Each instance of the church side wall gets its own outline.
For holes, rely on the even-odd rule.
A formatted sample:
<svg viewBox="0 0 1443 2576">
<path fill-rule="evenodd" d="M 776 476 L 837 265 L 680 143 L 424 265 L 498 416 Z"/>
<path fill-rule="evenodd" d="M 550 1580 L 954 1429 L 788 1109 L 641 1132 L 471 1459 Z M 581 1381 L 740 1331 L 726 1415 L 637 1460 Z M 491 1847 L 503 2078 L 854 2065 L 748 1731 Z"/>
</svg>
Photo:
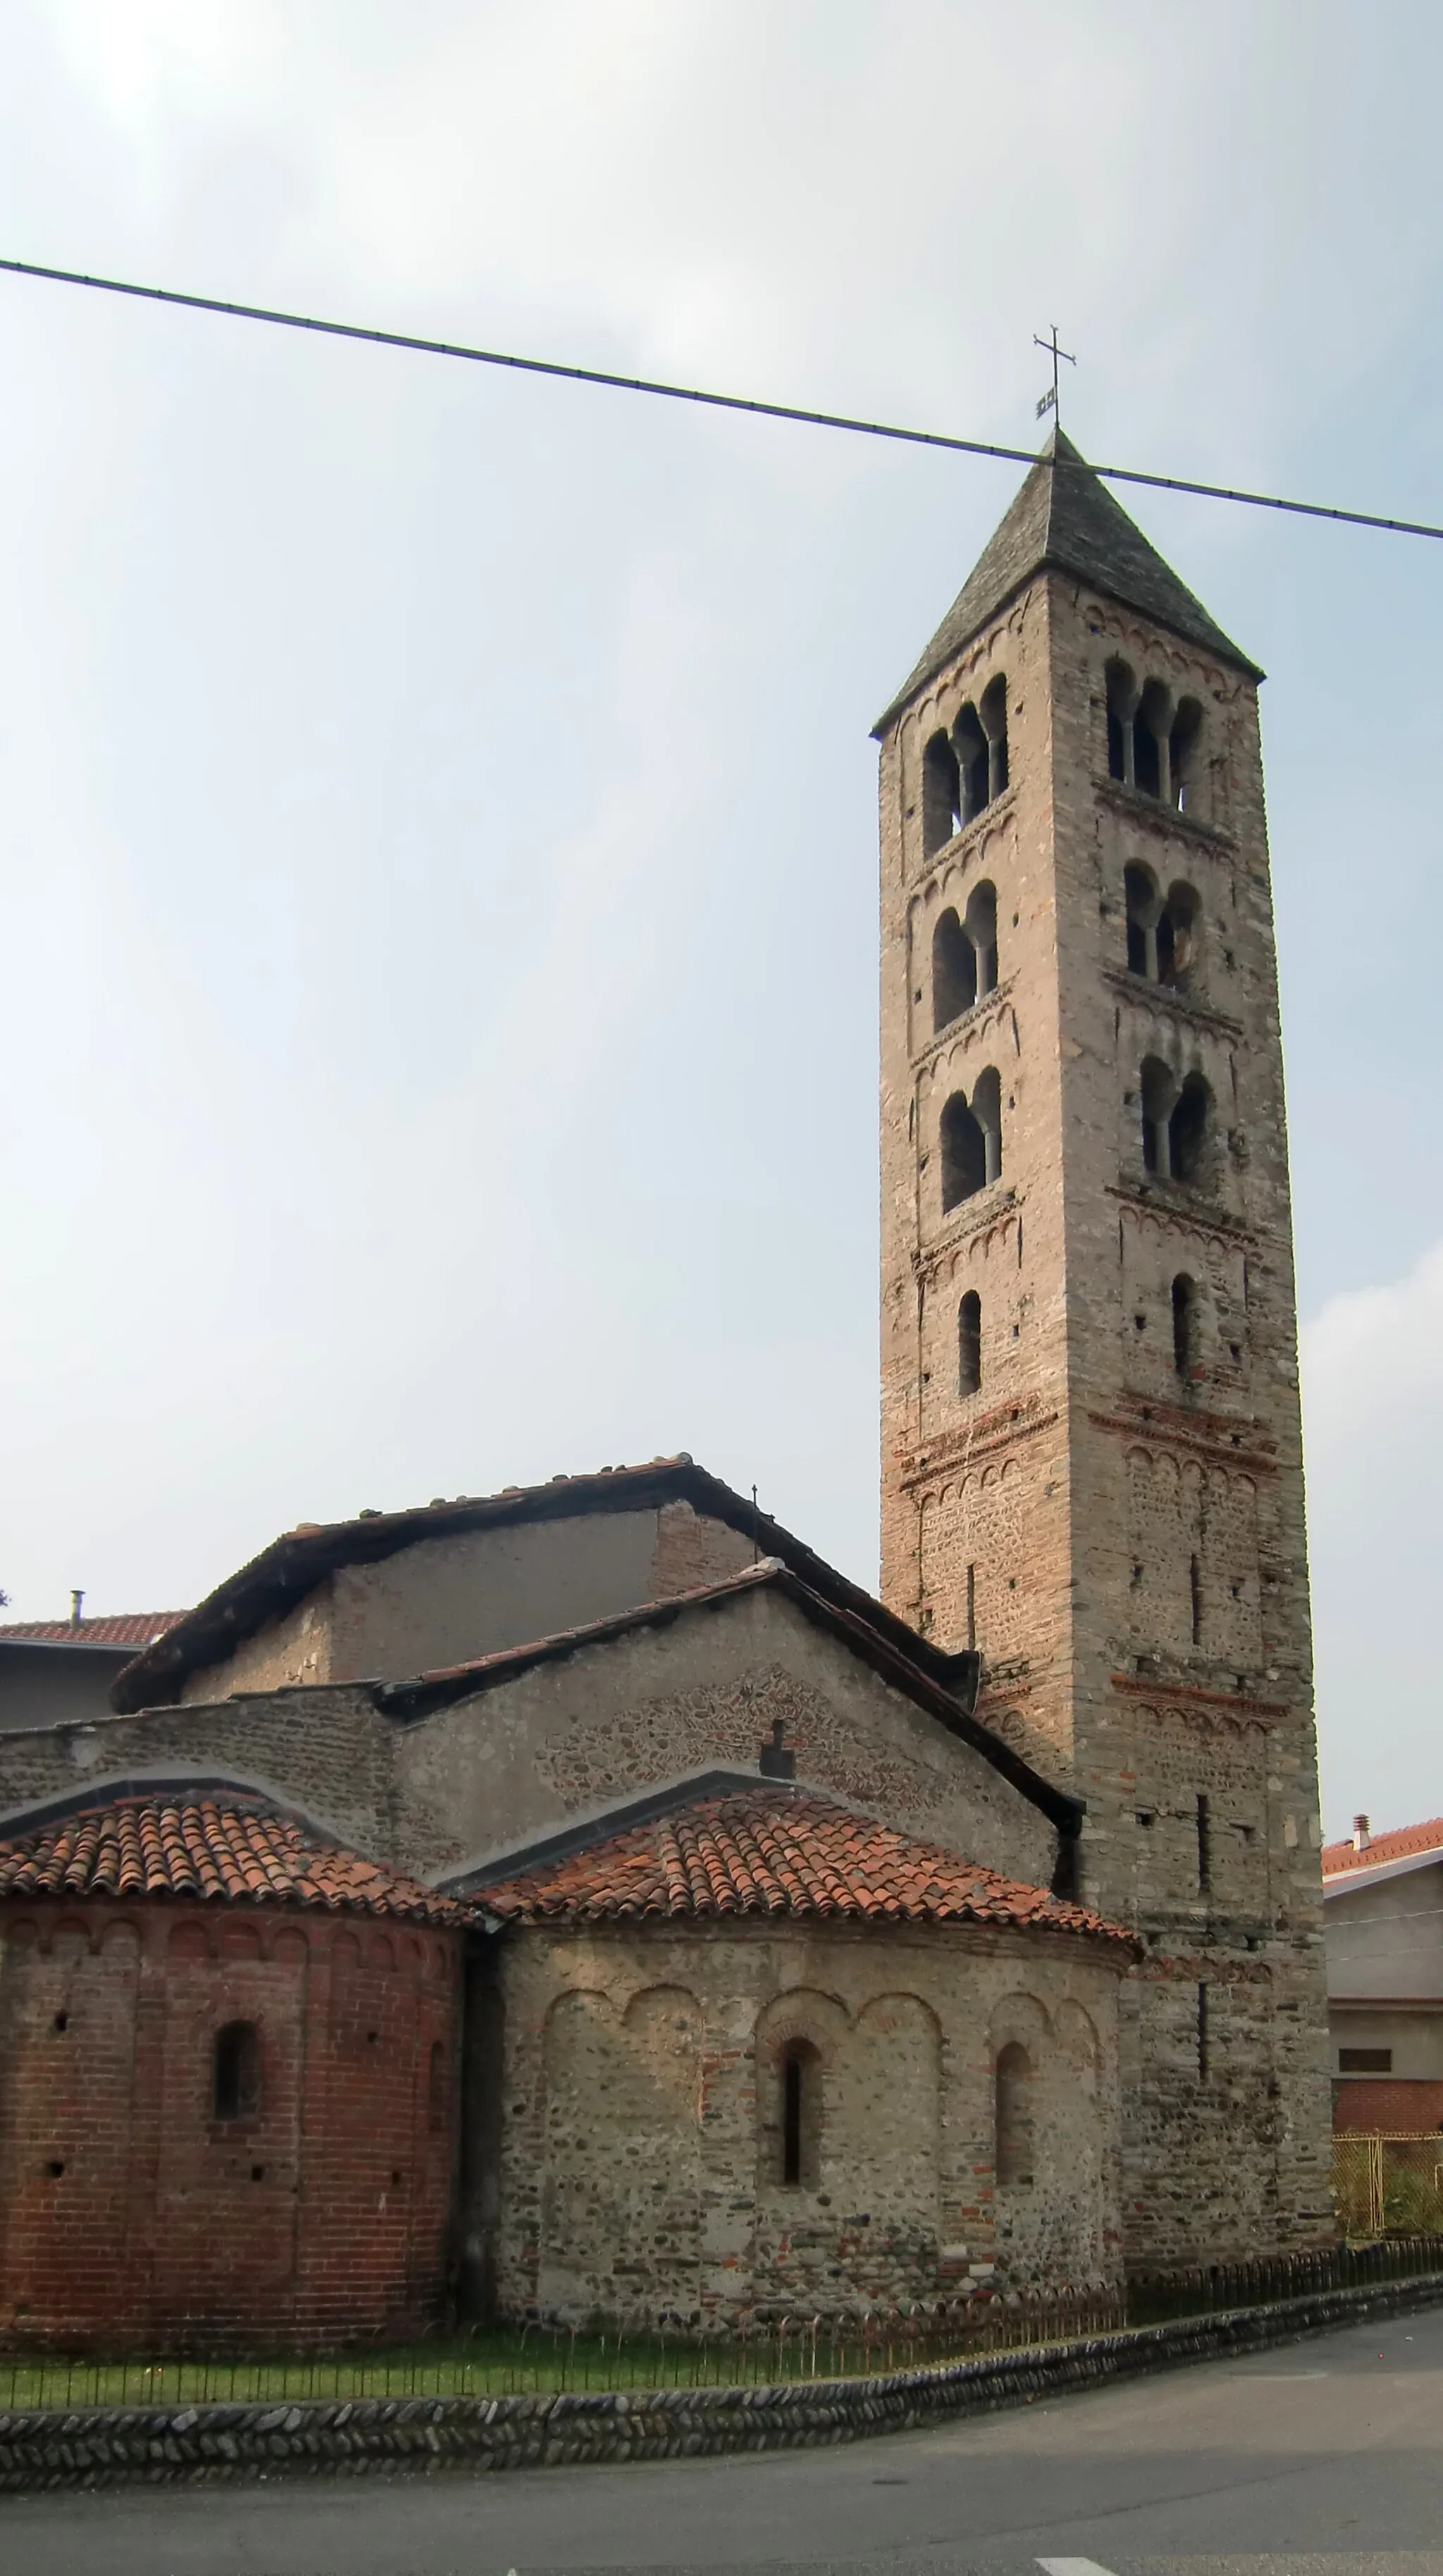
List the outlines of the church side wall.
<svg viewBox="0 0 1443 2576">
<path fill-rule="evenodd" d="M 425 1538 L 375 1562 L 341 1566 L 292 1609 L 240 1643 L 231 1657 L 189 1675 L 181 1695 L 187 1705 L 244 1692 L 320 1682 L 377 1678 L 399 1680 L 517 1646 L 657 1600 L 724 1580 L 753 1560 L 753 1543 L 728 1525 L 696 1513 L 688 1502 L 677 1501 L 652 1510 L 592 1512 Z"/>
<path fill-rule="evenodd" d="M 802 1924 L 516 1930 L 501 1936 L 495 1968 L 507 2119 L 497 2194 L 463 2214 L 469 2271 L 490 2281 L 503 2316 L 702 2324 L 761 2308 L 810 2315 L 961 2295 L 984 2279 L 1059 2285 L 1116 2279 L 1120 2263 L 1116 1998 L 1120 1970 L 1091 1944 L 957 1927 L 829 1927 Z M 798 2047 L 804 2054 L 799 2180 L 783 2180 L 783 2060 Z M 997 2181 L 997 2057 L 1005 2049 L 1027 2069 L 1008 2112 L 1014 2179 Z"/>
<path fill-rule="evenodd" d="M 599 1812 L 619 1800 L 720 1763 L 754 1771 L 760 1747 L 779 1718 L 796 1753 L 798 1776 L 899 1828 L 933 1840 L 1033 1884 L 1050 1884 L 1056 1849 L 1054 1826 L 980 1755 L 875 1674 L 778 1594 L 760 1589 L 660 1626 L 643 1628 L 535 1668 L 398 1731 L 393 1858 L 424 1876 L 455 1873 L 522 1845 L 565 1819 Z"/>
<path fill-rule="evenodd" d="M 297 1807 L 344 1845 L 380 1857 L 388 1857 L 393 1730 L 363 1689 L 313 1689 L 223 1700 L 208 1707 L 164 1708 L 82 1725 L 0 1735 L 0 1816 L 12 1816 L 56 1797 L 100 1796 L 110 1784 L 161 1778 L 222 1777 Z"/>
</svg>

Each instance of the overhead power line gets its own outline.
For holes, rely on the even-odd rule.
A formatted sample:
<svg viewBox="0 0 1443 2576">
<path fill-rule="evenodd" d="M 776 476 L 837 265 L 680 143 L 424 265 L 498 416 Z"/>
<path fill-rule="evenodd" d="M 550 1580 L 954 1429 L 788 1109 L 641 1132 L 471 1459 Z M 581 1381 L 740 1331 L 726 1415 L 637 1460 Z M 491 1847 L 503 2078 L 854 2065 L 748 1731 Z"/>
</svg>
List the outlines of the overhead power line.
<svg viewBox="0 0 1443 2576">
<path fill-rule="evenodd" d="M 0 271 L 181 308 L 515 371 L 929 448 L 1034 465 L 1038 460 L 1032 450 L 780 403 L 454 343 L 430 337 L 364 326 L 0 257 Z M 1100 478 L 1424 538 L 1443 539 L 1443 527 L 1101 463 L 1089 469 Z"/>
</svg>

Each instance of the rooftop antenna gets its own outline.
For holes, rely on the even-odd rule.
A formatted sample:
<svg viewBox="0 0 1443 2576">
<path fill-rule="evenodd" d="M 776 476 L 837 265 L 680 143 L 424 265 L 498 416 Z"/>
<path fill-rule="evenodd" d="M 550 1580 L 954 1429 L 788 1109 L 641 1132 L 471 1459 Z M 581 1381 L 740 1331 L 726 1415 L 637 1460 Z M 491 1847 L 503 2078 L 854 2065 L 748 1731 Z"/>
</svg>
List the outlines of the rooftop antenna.
<svg viewBox="0 0 1443 2576">
<path fill-rule="evenodd" d="M 758 1491 L 757 1485 L 753 1483 L 751 1490 L 753 1513 L 753 1563 L 758 1562 L 760 1557 Z"/>
<path fill-rule="evenodd" d="M 1050 337 L 1046 340 L 1034 334 L 1034 344 L 1048 353 L 1052 360 L 1052 385 L 1036 403 L 1036 416 L 1039 420 L 1051 410 L 1060 425 L 1059 390 L 1059 360 L 1076 365 L 1076 356 L 1060 348 L 1055 323 L 1050 326 Z"/>
</svg>

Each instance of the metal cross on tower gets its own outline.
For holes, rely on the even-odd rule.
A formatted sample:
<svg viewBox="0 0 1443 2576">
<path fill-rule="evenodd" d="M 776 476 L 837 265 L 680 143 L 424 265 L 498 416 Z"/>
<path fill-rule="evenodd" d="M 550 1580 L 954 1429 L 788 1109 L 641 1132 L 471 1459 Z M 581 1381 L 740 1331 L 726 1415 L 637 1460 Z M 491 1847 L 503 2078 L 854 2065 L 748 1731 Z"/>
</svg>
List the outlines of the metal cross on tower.
<svg viewBox="0 0 1443 2576">
<path fill-rule="evenodd" d="M 1048 352 L 1052 359 L 1053 386 L 1036 403 L 1036 416 L 1041 419 L 1049 409 L 1059 417 L 1059 360 L 1076 365 L 1076 357 L 1060 348 L 1055 322 L 1050 328 L 1050 338 L 1046 339 L 1034 334 L 1034 344 Z"/>
</svg>

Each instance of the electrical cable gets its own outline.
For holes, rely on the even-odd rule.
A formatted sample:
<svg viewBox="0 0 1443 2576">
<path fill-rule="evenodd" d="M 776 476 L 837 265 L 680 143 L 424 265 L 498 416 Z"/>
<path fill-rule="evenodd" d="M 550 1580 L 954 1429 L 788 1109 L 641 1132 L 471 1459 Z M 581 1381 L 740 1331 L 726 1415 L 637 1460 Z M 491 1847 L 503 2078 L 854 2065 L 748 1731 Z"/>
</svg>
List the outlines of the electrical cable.
<svg viewBox="0 0 1443 2576">
<path fill-rule="evenodd" d="M 549 360 L 526 357 L 419 335 L 337 321 L 1 257 L 0 271 L 21 277 L 72 285 L 149 302 L 595 386 L 941 450 L 1033 465 L 1039 461 L 1035 451 L 786 404 L 729 394 Z M 1443 527 L 1113 465 L 1088 465 L 1087 470 L 1104 479 L 1423 538 L 1443 539 Z M 1059 460 L 1053 470 L 1065 470 L 1067 460 Z"/>
</svg>

